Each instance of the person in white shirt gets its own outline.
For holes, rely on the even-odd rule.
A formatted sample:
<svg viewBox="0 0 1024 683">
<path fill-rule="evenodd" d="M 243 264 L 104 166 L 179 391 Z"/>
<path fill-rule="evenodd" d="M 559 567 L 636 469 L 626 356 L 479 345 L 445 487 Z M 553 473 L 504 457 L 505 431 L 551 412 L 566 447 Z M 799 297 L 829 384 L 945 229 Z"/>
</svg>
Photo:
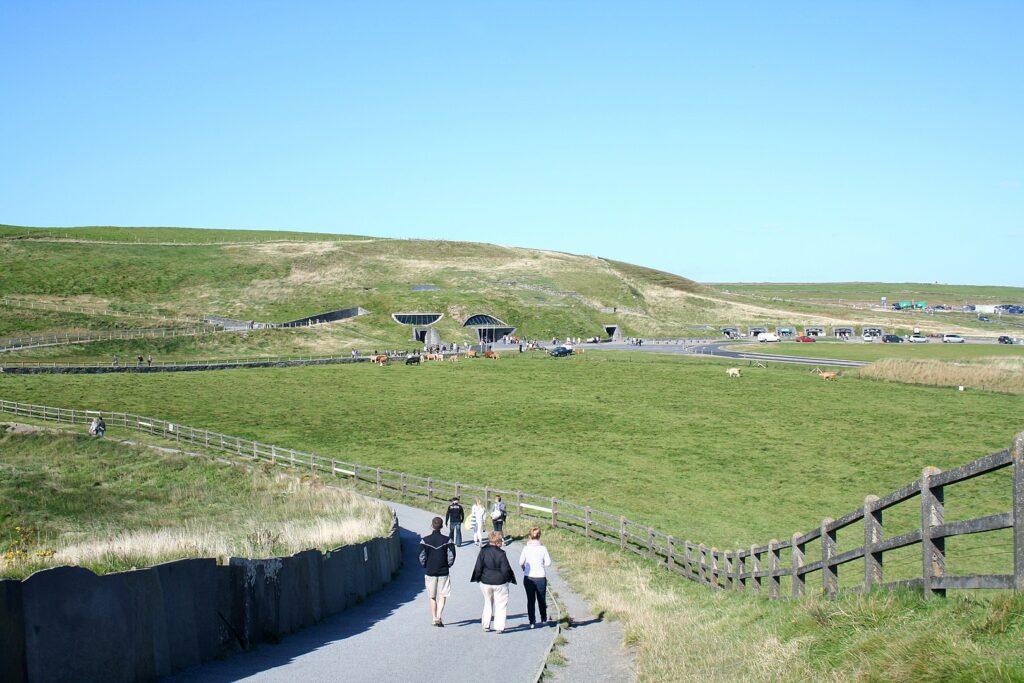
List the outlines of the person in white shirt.
<svg viewBox="0 0 1024 683">
<path fill-rule="evenodd" d="M 535 605 L 539 606 L 541 623 L 547 623 L 546 581 L 546 572 L 545 568 L 551 565 L 551 559 L 547 549 L 540 541 L 541 529 L 535 526 L 529 531 L 529 539 L 522 551 L 519 560 L 519 564 L 523 570 L 524 582 L 527 598 L 527 609 L 530 627 L 535 629 Z"/>
<path fill-rule="evenodd" d="M 485 516 L 486 511 L 480 499 L 478 497 L 471 509 L 470 517 L 470 521 L 473 533 L 473 540 L 477 547 L 481 547 L 483 543 Z"/>
</svg>

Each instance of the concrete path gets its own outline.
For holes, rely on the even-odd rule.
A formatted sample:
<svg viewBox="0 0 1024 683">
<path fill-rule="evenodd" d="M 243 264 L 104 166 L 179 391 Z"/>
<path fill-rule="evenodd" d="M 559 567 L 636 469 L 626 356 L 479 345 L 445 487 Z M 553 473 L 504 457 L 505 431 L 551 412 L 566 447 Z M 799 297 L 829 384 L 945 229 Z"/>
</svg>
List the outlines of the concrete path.
<svg viewBox="0 0 1024 683">
<path fill-rule="evenodd" d="M 521 543 L 512 543 L 507 550 L 519 584 L 510 588 L 509 621 L 504 634 L 486 633 L 481 628 L 482 597 L 478 585 L 469 581 L 478 550 L 471 542 L 459 548 L 452 573 L 453 589 L 443 614 L 445 628 L 432 627 L 421 570 L 417 560 L 419 537 L 429 531 L 430 520 L 435 514 L 389 502 L 397 512 L 402 534 L 404 561 L 402 572 L 385 588 L 361 604 L 291 636 L 276 645 L 261 645 L 254 650 L 187 670 L 168 680 L 179 682 L 225 683 L 229 681 L 329 681 L 398 683 L 408 681 L 448 683 L 465 680 L 485 680 L 489 683 L 533 683 L 541 672 L 557 630 L 553 627 L 529 629 L 521 573 L 517 564 Z"/>
</svg>

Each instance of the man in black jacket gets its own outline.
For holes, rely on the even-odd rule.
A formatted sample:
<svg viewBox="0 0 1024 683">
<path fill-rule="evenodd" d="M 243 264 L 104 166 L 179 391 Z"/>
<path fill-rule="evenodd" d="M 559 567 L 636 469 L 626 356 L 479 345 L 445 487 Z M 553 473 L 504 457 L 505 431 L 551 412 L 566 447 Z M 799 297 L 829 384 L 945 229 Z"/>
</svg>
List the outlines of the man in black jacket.
<svg viewBox="0 0 1024 683">
<path fill-rule="evenodd" d="M 432 519 L 432 533 L 421 538 L 418 560 L 425 571 L 425 584 L 429 600 L 433 626 L 444 627 L 441 617 L 446 600 L 450 594 L 451 587 L 449 569 L 454 564 L 456 552 L 451 540 L 440 532 L 444 522 L 439 516 Z"/>
<path fill-rule="evenodd" d="M 462 526 L 464 519 L 464 510 L 459 501 L 459 497 L 455 497 L 447 509 L 445 519 L 445 525 L 448 526 L 451 533 L 451 538 L 456 547 L 462 546 Z"/>
</svg>

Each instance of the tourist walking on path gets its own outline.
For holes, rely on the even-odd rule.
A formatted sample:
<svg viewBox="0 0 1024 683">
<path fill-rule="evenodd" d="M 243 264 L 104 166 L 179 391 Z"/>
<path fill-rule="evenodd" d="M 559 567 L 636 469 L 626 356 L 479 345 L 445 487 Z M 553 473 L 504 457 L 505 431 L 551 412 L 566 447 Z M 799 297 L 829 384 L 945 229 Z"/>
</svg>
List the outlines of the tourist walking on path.
<svg viewBox="0 0 1024 683">
<path fill-rule="evenodd" d="M 503 526 L 507 517 L 507 511 L 500 495 L 497 495 L 491 511 L 491 517 L 493 524 L 494 531 L 500 534 L 503 542 L 507 542 L 503 530 Z"/>
<path fill-rule="evenodd" d="M 508 583 L 516 583 L 515 576 L 506 554 L 501 548 L 503 541 L 500 531 L 492 531 L 489 535 L 489 544 L 480 550 L 471 578 L 471 582 L 479 582 L 484 601 L 481 623 L 484 631 L 489 631 L 493 614 L 494 631 L 501 634 L 505 629 L 509 594 Z"/>
<path fill-rule="evenodd" d="M 485 518 L 486 511 L 480 499 L 477 497 L 470 513 L 470 520 L 473 533 L 473 542 L 480 548 L 483 544 L 483 538 Z"/>
<path fill-rule="evenodd" d="M 535 526 L 529 531 L 529 540 L 521 552 L 519 559 L 519 564 L 523 571 L 524 583 L 527 599 L 527 611 L 530 628 L 535 628 L 535 606 L 539 606 L 541 624 L 548 622 L 546 595 L 547 580 L 546 567 L 551 566 L 551 559 L 547 549 L 540 541 L 541 529 Z"/>
<path fill-rule="evenodd" d="M 425 585 L 429 601 L 433 626 L 443 627 L 442 614 L 446 599 L 450 596 L 451 588 L 449 570 L 455 561 L 456 551 L 449 538 L 440 532 L 444 522 L 440 517 L 434 517 L 431 524 L 433 530 L 431 534 L 423 537 L 420 542 L 419 561 L 425 572 Z"/>
<path fill-rule="evenodd" d="M 459 497 L 454 497 L 447 510 L 445 517 L 445 524 L 449 527 L 452 542 L 458 547 L 462 545 L 462 527 L 465 517 L 464 510 L 459 501 Z"/>
</svg>

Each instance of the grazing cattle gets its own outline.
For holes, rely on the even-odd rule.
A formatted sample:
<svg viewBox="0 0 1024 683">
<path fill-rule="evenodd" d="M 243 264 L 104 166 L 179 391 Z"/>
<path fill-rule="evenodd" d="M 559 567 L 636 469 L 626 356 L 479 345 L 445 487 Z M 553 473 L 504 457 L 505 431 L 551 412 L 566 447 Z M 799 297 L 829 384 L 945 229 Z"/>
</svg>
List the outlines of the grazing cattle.
<svg viewBox="0 0 1024 683">
<path fill-rule="evenodd" d="M 381 366 L 383 366 L 387 364 L 390 358 L 386 355 L 381 354 L 373 357 L 371 361 Z"/>
<path fill-rule="evenodd" d="M 477 351 L 473 350 L 468 350 L 465 354 L 466 359 L 467 358 L 476 358 L 479 356 L 478 355 Z"/>
<path fill-rule="evenodd" d="M 737 378 L 741 377 L 741 372 L 740 368 L 732 368 L 727 369 L 727 376 L 731 378 Z"/>
<path fill-rule="evenodd" d="M 458 355 L 451 355 L 447 360 L 450 362 L 457 362 L 459 359 Z"/>
<path fill-rule="evenodd" d="M 422 358 L 418 355 L 413 355 L 415 356 L 410 356 L 405 359 L 405 365 L 419 364 Z"/>
<path fill-rule="evenodd" d="M 484 357 L 487 358 L 496 360 L 500 359 L 500 353 L 493 351 L 488 351 L 484 353 Z"/>
<path fill-rule="evenodd" d="M 835 372 L 822 372 L 821 375 L 822 379 L 826 381 L 831 381 L 837 379 L 839 373 Z"/>
</svg>

